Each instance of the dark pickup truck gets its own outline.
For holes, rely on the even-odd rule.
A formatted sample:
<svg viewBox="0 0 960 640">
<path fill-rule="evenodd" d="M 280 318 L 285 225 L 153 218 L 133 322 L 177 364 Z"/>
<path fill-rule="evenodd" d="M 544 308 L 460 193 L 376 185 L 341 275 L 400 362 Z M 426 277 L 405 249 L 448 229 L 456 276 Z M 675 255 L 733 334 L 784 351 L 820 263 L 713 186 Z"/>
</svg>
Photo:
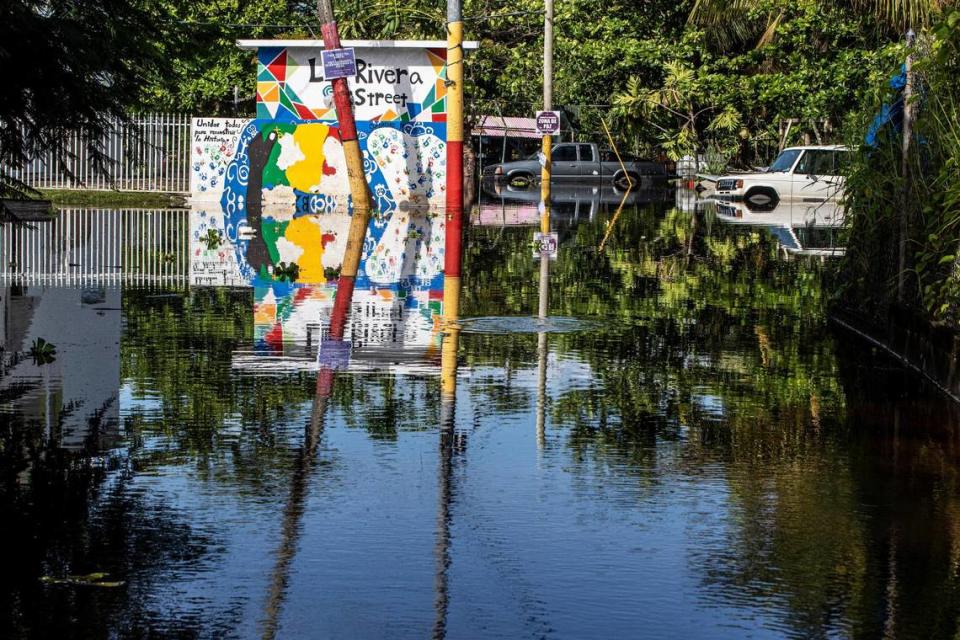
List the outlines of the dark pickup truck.
<svg viewBox="0 0 960 640">
<path fill-rule="evenodd" d="M 669 178 L 663 166 L 655 162 L 622 155 L 623 167 L 612 152 L 600 150 L 596 144 L 588 143 L 561 143 L 552 148 L 552 180 L 609 181 L 619 188 L 626 188 L 631 181 L 635 187 L 644 178 L 665 179 Z M 486 166 L 483 171 L 483 176 L 506 180 L 511 183 L 529 183 L 538 180 L 541 175 L 541 166 L 537 153 L 524 160 Z"/>
</svg>

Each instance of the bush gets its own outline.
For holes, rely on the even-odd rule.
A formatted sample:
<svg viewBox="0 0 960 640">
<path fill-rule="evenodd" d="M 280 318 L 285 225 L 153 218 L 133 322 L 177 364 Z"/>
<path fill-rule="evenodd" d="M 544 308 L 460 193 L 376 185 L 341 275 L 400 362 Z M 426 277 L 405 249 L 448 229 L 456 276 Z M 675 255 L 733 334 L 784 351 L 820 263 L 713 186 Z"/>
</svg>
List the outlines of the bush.
<svg viewBox="0 0 960 640">
<path fill-rule="evenodd" d="M 960 11 L 954 10 L 944 16 L 939 26 L 922 36 L 915 57 L 914 137 L 911 144 L 906 178 L 902 168 L 902 134 L 892 130 L 879 137 L 876 149 L 860 144 L 846 186 L 846 204 L 851 222 L 847 252 L 842 268 L 840 302 L 869 314 L 884 316 L 894 304 L 917 311 L 932 322 L 960 326 L 960 123 Z M 850 130 L 861 140 L 870 114 L 879 111 L 879 100 L 851 123 Z M 906 215 L 906 262 L 901 266 L 899 258 L 901 215 Z M 903 271 L 903 291 L 897 291 L 902 267 Z"/>
</svg>

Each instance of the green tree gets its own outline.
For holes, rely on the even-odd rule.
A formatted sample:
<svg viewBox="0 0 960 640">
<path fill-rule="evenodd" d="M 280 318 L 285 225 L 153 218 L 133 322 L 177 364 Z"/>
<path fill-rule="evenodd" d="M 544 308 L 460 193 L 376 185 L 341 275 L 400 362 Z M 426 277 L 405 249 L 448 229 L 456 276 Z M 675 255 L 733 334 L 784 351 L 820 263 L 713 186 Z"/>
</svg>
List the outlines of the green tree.
<svg viewBox="0 0 960 640">
<path fill-rule="evenodd" d="M 127 117 L 130 108 L 138 104 L 145 76 L 164 74 L 165 61 L 159 43 L 169 39 L 163 28 L 163 16 L 153 3 L 122 0 L 11 0 L 0 5 L 0 63 L 3 69 L 4 88 L 0 96 L 0 160 L 16 169 L 37 152 L 59 146 L 64 130 L 76 131 L 94 140 L 99 140 L 111 119 Z M 0 173 L 0 196 L 23 195 L 25 186 L 6 173 Z M 94 145 L 89 160 L 96 168 L 109 171 L 103 150 Z"/>
</svg>

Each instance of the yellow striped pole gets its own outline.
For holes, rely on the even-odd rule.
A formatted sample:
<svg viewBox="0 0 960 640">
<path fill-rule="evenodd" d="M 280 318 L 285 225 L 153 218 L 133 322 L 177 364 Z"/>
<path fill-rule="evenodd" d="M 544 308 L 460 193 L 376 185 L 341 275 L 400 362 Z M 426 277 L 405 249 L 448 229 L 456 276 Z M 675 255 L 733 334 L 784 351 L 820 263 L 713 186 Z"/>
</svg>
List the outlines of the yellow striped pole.
<svg viewBox="0 0 960 640">
<path fill-rule="evenodd" d="M 438 536 L 436 548 L 437 572 L 433 637 L 446 637 L 448 599 L 447 578 L 449 563 L 449 527 L 456 396 L 458 341 L 460 329 L 458 325 L 462 261 L 464 164 L 463 95 L 463 41 L 462 0 L 447 0 L 447 58 L 446 73 L 447 141 L 446 145 L 447 175 L 445 207 L 445 246 L 443 308 L 441 358 L 440 457 L 440 509 L 438 515 Z"/>
<path fill-rule="evenodd" d="M 542 151 L 544 158 L 543 166 L 541 172 L 541 199 L 542 207 L 540 221 L 540 231 L 545 234 L 550 232 L 550 209 L 551 187 L 552 163 L 552 136 L 548 135 L 544 135 L 542 141 Z"/>
</svg>

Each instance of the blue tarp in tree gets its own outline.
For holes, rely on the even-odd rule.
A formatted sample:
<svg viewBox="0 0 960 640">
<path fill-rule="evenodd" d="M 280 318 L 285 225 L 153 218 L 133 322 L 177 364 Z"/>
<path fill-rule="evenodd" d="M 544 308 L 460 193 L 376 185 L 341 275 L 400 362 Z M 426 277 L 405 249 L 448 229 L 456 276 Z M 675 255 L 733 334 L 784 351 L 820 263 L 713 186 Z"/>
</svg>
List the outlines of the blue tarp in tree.
<svg viewBox="0 0 960 640">
<path fill-rule="evenodd" d="M 883 104 L 880 112 L 874 119 L 865 137 L 865 143 L 872 148 L 876 148 L 878 141 L 878 137 L 885 126 L 890 125 L 896 133 L 900 133 L 903 121 L 904 105 L 903 91 L 906 85 L 907 78 L 905 65 L 902 65 L 899 73 L 890 79 L 889 86 L 897 92 L 897 100 L 891 104 Z"/>
</svg>

